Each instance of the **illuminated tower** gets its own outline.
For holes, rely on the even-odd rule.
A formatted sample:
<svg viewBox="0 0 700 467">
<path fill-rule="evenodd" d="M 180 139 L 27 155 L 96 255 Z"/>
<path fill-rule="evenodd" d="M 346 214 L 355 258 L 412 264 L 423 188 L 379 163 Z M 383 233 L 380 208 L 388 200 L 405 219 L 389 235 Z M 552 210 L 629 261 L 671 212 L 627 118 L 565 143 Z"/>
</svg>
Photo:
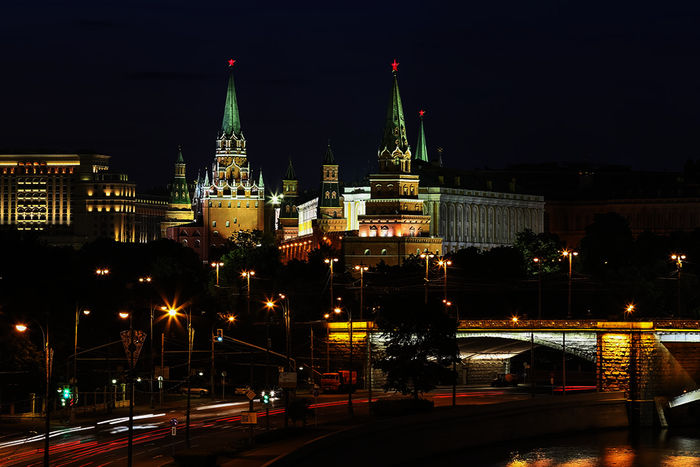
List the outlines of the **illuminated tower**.
<svg viewBox="0 0 700 467">
<path fill-rule="evenodd" d="M 370 198 L 366 203 L 365 215 L 358 216 L 359 230 L 358 237 L 345 239 L 345 255 L 347 264 L 375 264 L 381 261 L 391 265 L 399 264 L 411 254 L 418 254 L 426 250 L 441 253 L 442 243 L 440 239 L 429 237 L 430 217 L 423 214 L 423 202 L 418 198 L 419 176 L 411 173 L 411 152 L 407 139 L 404 115 L 398 84 L 397 75 L 398 64 L 395 59 L 392 65 L 393 80 L 390 100 L 386 115 L 383 134 L 378 153 L 379 165 L 379 173 L 370 175 Z"/>
<path fill-rule="evenodd" d="M 419 114 L 419 126 L 417 146 L 416 150 L 415 159 L 416 161 L 420 161 L 424 163 L 428 163 L 429 161 L 424 129 L 423 118 L 425 111 L 420 109 Z"/>
<path fill-rule="evenodd" d="M 264 188 L 261 175 L 258 184 L 251 177 L 250 163 L 247 156 L 247 143 L 242 131 L 233 72 L 234 59 L 228 61 L 229 73 L 222 125 L 216 140 L 215 160 L 212 166 L 211 183 L 209 179 L 209 170 L 205 170 L 205 180 L 198 190 L 198 194 L 201 198 L 196 200 L 201 206 L 207 246 L 222 245 L 239 231 L 264 230 Z M 205 256 L 209 255 L 207 250 Z"/>
<path fill-rule="evenodd" d="M 182 149 L 179 145 L 177 158 L 175 164 L 174 177 L 171 186 L 169 200 L 169 205 L 165 215 L 165 219 L 161 224 L 161 237 L 166 239 L 166 231 L 168 227 L 191 223 L 194 219 L 194 214 L 190 198 L 189 190 L 186 179 L 186 167 L 182 153 Z"/>
<path fill-rule="evenodd" d="M 290 158 L 287 170 L 283 179 L 283 187 L 282 200 L 280 205 L 279 224 L 283 241 L 298 236 L 298 211 L 297 207 L 298 189 L 298 180 Z"/>
<path fill-rule="evenodd" d="M 320 191 L 318 199 L 318 208 L 317 219 L 314 220 L 314 224 L 320 232 L 325 233 L 333 231 L 344 231 L 347 227 L 347 222 L 344 216 L 344 211 L 339 182 L 339 166 L 336 162 L 329 142 L 321 169 L 321 182 Z"/>
</svg>

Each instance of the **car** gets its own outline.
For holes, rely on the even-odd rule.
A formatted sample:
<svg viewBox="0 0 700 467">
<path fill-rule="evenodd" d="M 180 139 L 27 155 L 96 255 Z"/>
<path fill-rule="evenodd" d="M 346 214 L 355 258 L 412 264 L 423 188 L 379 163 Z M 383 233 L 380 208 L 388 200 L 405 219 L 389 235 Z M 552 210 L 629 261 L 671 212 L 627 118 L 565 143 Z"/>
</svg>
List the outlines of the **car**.
<svg viewBox="0 0 700 467">
<path fill-rule="evenodd" d="M 517 374 L 510 373 L 508 374 L 498 374 L 491 383 L 491 387 L 516 386 L 521 382 L 521 377 Z"/>
<path fill-rule="evenodd" d="M 209 395 L 209 389 L 201 387 L 190 387 L 190 394 L 199 394 L 200 397 L 203 397 Z M 180 393 L 183 394 L 187 394 L 188 390 L 187 386 L 182 386 L 180 389 Z"/>
</svg>

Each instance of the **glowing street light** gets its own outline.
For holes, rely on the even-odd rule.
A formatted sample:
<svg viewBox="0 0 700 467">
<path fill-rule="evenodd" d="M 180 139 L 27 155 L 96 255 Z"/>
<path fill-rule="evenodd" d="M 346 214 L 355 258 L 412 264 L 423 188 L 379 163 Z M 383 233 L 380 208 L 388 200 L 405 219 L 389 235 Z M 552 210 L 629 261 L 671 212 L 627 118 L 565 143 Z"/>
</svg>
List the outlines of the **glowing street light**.
<svg viewBox="0 0 700 467">
<path fill-rule="evenodd" d="M 425 304 L 429 303 L 428 302 L 428 295 L 429 273 L 429 260 L 435 256 L 435 255 L 431 253 L 426 249 L 425 252 L 420 254 L 420 258 L 425 260 L 425 279 L 424 277 L 425 285 Z"/>
<path fill-rule="evenodd" d="M 628 304 L 627 304 L 624 311 L 625 317 L 626 318 L 634 313 L 636 309 L 636 305 L 634 303 L 630 303 Z"/>
<path fill-rule="evenodd" d="M 108 268 L 98 268 L 97 270 L 96 268 L 95 274 L 99 276 L 104 276 L 109 275 L 110 271 Z"/>
<path fill-rule="evenodd" d="M 573 257 L 578 256 L 578 252 L 571 250 L 562 250 L 562 256 L 568 259 L 569 266 L 568 271 L 568 296 L 567 317 L 570 318 L 572 317 L 571 303 L 572 285 L 572 265 Z"/>
<path fill-rule="evenodd" d="M 17 324 L 16 323 L 15 328 L 18 332 L 25 332 L 28 328 L 26 325 L 22 324 Z"/>
<path fill-rule="evenodd" d="M 250 291 L 251 293 L 250 284 L 250 278 L 255 275 L 255 271 L 251 270 L 243 270 L 240 276 L 246 278 L 247 286 L 246 294 L 247 300 L 247 310 L 249 316 L 250 314 Z"/>
<path fill-rule="evenodd" d="M 360 320 L 364 319 L 363 318 L 363 311 L 364 307 L 363 303 L 364 289 L 364 283 L 363 278 L 364 274 L 369 268 L 361 263 L 360 265 L 356 265 L 354 269 L 360 272 Z"/>
<path fill-rule="evenodd" d="M 678 317 L 681 318 L 681 272 L 683 265 L 683 263 L 686 259 L 686 255 L 682 254 L 676 254 L 671 254 L 671 260 L 675 262 L 677 266 L 677 309 Z"/>
<path fill-rule="evenodd" d="M 216 269 L 216 285 L 218 288 L 219 284 L 219 268 L 224 266 L 224 263 L 220 261 L 216 262 L 212 262 L 210 266 Z"/>
<path fill-rule="evenodd" d="M 138 280 L 141 283 L 148 283 L 152 282 L 152 280 L 151 276 L 146 276 L 142 277 L 139 277 Z"/>
<path fill-rule="evenodd" d="M 447 267 L 452 265 L 452 261 L 448 259 L 442 258 L 438 260 L 438 266 L 444 269 L 444 274 L 443 293 L 443 297 L 446 301 L 447 297 Z"/>
<path fill-rule="evenodd" d="M 120 318 L 125 319 L 129 318 L 130 314 L 131 313 L 125 312 L 119 312 L 118 314 Z"/>
</svg>

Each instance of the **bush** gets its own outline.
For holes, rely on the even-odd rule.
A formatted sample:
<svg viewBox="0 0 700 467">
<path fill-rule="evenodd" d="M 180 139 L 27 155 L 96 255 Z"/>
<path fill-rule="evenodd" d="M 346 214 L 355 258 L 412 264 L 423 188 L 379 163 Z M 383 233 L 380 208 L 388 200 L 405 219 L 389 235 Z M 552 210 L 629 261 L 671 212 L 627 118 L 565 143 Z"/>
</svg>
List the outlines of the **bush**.
<svg viewBox="0 0 700 467">
<path fill-rule="evenodd" d="M 426 412 L 431 411 L 434 407 L 434 402 L 426 399 L 383 399 L 371 403 L 371 410 L 375 415 L 386 416 L 394 416 L 420 412 Z"/>
</svg>

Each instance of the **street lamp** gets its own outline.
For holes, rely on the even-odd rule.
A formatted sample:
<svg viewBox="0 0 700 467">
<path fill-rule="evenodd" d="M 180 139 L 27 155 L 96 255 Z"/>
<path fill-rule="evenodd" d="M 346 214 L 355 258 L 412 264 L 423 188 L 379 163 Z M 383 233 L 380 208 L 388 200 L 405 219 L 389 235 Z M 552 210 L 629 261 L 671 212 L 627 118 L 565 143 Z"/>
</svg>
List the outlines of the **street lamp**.
<svg viewBox="0 0 700 467">
<path fill-rule="evenodd" d="M 247 299 L 247 311 L 249 316 L 250 314 L 250 278 L 255 275 L 255 271 L 251 270 L 243 270 L 240 276 L 246 278 L 247 284 L 247 291 L 246 295 Z"/>
<path fill-rule="evenodd" d="M 109 275 L 110 271 L 108 268 L 97 268 L 95 272 L 96 275 L 100 276 L 104 276 Z"/>
<path fill-rule="evenodd" d="M 224 263 L 220 261 L 216 262 L 212 262 L 210 266 L 216 269 L 216 285 L 218 288 L 219 284 L 219 268 L 224 266 Z"/>
<path fill-rule="evenodd" d="M 45 410 L 45 426 L 44 449 L 44 466 L 49 467 L 50 427 L 50 406 L 49 402 L 51 370 L 51 353 L 49 348 L 48 319 L 45 331 L 41 324 L 35 321 L 41 330 L 44 348 L 45 360 L 45 394 L 44 398 Z M 28 330 L 28 326 L 22 323 L 16 323 L 15 328 L 18 332 L 23 333 Z"/>
<path fill-rule="evenodd" d="M 290 352 L 291 348 L 290 337 L 290 328 L 291 322 L 289 298 L 285 293 L 278 293 L 283 313 L 284 327 L 285 325 L 286 343 L 287 371 L 291 371 Z M 288 388 L 283 388 L 285 396 L 285 428 L 288 428 L 288 403 L 289 399 Z M 270 310 L 275 308 L 275 301 L 269 300 L 266 304 Z"/>
<path fill-rule="evenodd" d="M 332 258 L 328 258 L 324 259 L 324 262 L 329 265 L 330 269 L 330 303 L 331 309 L 333 306 L 333 301 L 334 297 L 333 288 L 333 282 L 334 274 L 333 267 L 334 263 L 338 263 L 339 259 L 334 257 Z"/>
<path fill-rule="evenodd" d="M 439 267 L 443 268 L 444 272 L 443 293 L 443 299 L 446 300 L 447 298 L 447 267 L 452 265 L 452 261 L 444 258 L 440 258 L 438 262 Z"/>
<path fill-rule="evenodd" d="M 77 356 L 78 338 L 78 334 L 79 320 L 81 311 L 84 316 L 88 316 L 92 311 L 86 308 L 81 309 L 78 305 L 76 305 L 75 314 L 74 341 L 73 368 L 73 384 L 77 386 Z M 71 421 L 74 422 L 75 420 L 75 409 L 74 404 L 71 404 Z"/>
<path fill-rule="evenodd" d="M 435 255 L 431 253 L 426 249 L 425 252 L 420 254 L 420 258 L 425 260 L 425 279 L 424 277 L 425 285 L 425 304 L 429 303 L 428 302 L 428 295 L 429 273 L 429 260 L 435 256 Z"/>
<path fill-rule="evenodd" d="M 541 271 L 542 259 L 536 257 L 531 260 L 537 264 L 538 272 L 538 320 L 542 320 L 542 278 Z"/>
<path fill-rule="evenodd" d="M 133 314 L 128 312 L 123 311 L 119 313 L 119 317 L 123 319 L 129 319 L 129 345 L 128 349 L 129 363 L 128 382 L 130 391 L 129 410 L 128 439 L 128 446 L 127 463 L 129 467 L 133 465 L 133 420 L 134 398 L 134 379 L 133 375 L 134 371 L 134 356 L 135 350 L 134 341 L 133 318 Z"/>
<path fill-rule="evenodd" d="M 187 306 L 187 310 L 185 314 L 186 318 L 186 323 L 188 343 L 187 348 L 187 393 L 186 416 L 186 447 L 190 449 L 190 422 L 191 400 L 191 358 L 193 342 L 193 337 L 194 333 L 191 324 L 191 308 Z M 179 308 L 165 307 L 160 308 L 167 310 L 167 315 L 171 318 L 177 317 L 179 313 Z"/>
<path fill-rule="evenodd" d="M 630 303 L 625 306 L 624 315 L 625 315 L 625 319 L 627 319 L 627 317 L 632 315 L 635 311 L 636 310 L 636 306 L 634 303 Z"/>
<path fill-rule="evenodd" d="M 573 257 L 578 256 L 578 252 L 571 250 L 563 250 L 561 255 L 568 259 L 568 285 L 567 318 L 571 319 L 572 315 L 571 303 L 572 295 L 572 265 Z"/>
<path fill-rule="evenodd" d="M 686 259 L 686 255 L 682 254 L 672 254 L 671 259 L 676 263 L 677 267 L 677 309 L 678 317 L 681 318 L 681 272 L 683 265 L 683 263 Z"/>
<path fill-rule="evenodd" d="M 369 270 L 368 266 L 361 264 L 355 266 L 354 269 L 360 272 L 360 320 L 364 319 L 363 318 L 363 312 L 364 306 L 363 307 L 364 286 L 363 277 L 365 272 Z"/>
<path fill-rule="evenodd" d="M 138 280 L 141 283 L 148 283 L 152 282 L 152 278 L 149 276 L 145 276 L 143 277 L 139 277 Z"/>
<path fill-rule="evenodd" d="M 353 329 L 352 312 L 350 308 L 346 308 L 348 316 L 349 326 L 349 370 L 348 399 L 348 412 L 350 416 L 353 416 L 352 394 L 353 378 Z M 343 312 L 342 307 L 338 306 L 334 308 L 334 313 L 339 314 Z"/>
</svg>

